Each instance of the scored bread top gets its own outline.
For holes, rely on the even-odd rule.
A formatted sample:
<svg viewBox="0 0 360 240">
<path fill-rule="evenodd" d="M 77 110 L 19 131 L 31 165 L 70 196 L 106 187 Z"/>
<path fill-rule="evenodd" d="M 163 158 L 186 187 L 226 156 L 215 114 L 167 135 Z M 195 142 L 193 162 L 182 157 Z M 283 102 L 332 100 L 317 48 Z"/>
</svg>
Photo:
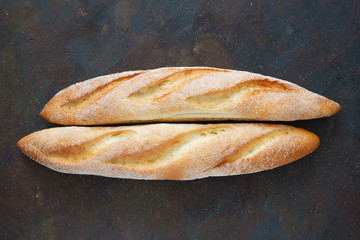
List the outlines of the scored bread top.
<svg viewBox="0 0 360 240">
<path fill-rule="evenodd" d="M 18 143 L 18 147 L 28 156 L 38 162 L 54 170 L 67 173 L 98 175 L 111 177 L 141 179 L 158 179 L 187 180 L 212 176 L 221 176 L 245 174 L 271 169 L 294 161 L 314 151 L 319 146 L 319 138 L 314 134 L 305 130 L 284 125 L 262 124 L 148 124 L 150 125 L 110 127 L 61 127 L 48 129 L 33 133 L 21 139 Z"/>
<path fill-rule="evenodd" d="M 169 67 L 150 70 L 123 72 L 99 77 L 75 84 L 61 91 L 50 100 L 39 115 L 50 122 L 66 125 L 98 125 L 124 123 L 164 121 L 168 122 L 177 121 L 243 120 L 284 121 L 318 118 L 335 114 L 341 108 L 338 104 L 328 99 L 289 82 L 274 78 L 248 72 L 204 67 Z"/>
</svg>

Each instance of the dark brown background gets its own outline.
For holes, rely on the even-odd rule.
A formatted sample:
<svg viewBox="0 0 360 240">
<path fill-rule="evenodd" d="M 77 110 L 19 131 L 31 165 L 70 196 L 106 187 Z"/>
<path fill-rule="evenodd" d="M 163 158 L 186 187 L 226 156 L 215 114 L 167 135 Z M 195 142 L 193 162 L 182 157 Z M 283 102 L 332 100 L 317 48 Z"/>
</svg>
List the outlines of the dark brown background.
<svg viewBox="0 0 360 240">
<path fill-rule="evenodd" d="M 360 72 L 360 1 L 354 0 L 240 1 L 189 0 L 181 1 L 92 1 L 0 0 L 0 22 L 1 136 L 0 239 L 249 239 L 360 239 L 360 110 L 359 106 Z M 338 114 L 330 118 L 289 123 L 315 132 L 321 139 L 321 145 L 314 153 L 292 164 L 270 171 L 244 176 L 212 178 L 188 182 L 123 180 L 92 176 L 66 175 L 49 170 L 26 157 L 16 147 L 17 140 L 34 131 L 54 126 L 36 116 L 46 102 L 58 91 L 76 82 L 100 75 L 127 70 L 155 68 L 165 66 L 190 66 L 194 65 L 211 66 L 252 71 L 288 80 L 339 102 L 343 108 Z"/>
</svg>

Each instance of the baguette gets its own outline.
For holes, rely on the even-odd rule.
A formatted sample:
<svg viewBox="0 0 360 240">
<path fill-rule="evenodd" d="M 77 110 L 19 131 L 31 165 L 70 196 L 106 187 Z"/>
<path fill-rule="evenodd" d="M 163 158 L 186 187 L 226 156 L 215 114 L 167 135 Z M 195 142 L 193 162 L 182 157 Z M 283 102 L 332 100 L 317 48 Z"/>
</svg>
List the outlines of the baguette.
<svg viewBox="0 0 360 240">
<path fill-rule="evenodd" d="M 18 147 L 27 155 L 39 163 L 57 171 L 67 173 L 97 175 L 120 178 L 143 179 L 189 180 L 214 176 L 221 176 L 245 174 L 262 171 L 278 167 L 296 160 L 314 151 L 319 146 L 319 138 L 314 134 L 305 130 L 289 126 L 268 124 L 148 124 L 150 125 L 107 127 L 58 127 L 35 132 L 21 139 L 18 143 Z"/>
<path fill-rule="evenodd" d="M 328 99 L 289 82 L 274 78 L 248 72 L 202 67 L 169 67 L 143 71 L 134 71 L 118 73 L 99 77 L 75 84 L 61 91 L 48 102 L 39 115 L 50 122 L 66 125 L 98 125 L 124 123 L 153 122 L 157 121 L 168 122 L 191 121 L 236 120 L 287 121 L 318 118 L 332 115 L 340 110 L 340 105 Z"/>
</svg>

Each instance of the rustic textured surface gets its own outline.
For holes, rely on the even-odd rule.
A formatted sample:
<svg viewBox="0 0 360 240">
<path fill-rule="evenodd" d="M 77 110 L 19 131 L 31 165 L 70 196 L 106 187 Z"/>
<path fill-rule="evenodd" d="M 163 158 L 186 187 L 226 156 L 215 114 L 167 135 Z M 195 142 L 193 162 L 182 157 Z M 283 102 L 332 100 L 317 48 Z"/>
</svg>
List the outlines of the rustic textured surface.
<svg viewBox="0 0 360 240">
<path fill-rule="evenodd" d="M 0 88 L 1 136 L 0 239 L 7 239 L 244 239 L 360 239 L 360 102 L 359 98 L 360 80 L 360 4 L 358 0 L 280 1 L 195 1 L 98 1 L 8 1 L 0 3 Z M 30 160 L 17 149 L 16 142 L 22 137 L 34 131 L 53 126 L 36 116 L 44 104 L 58 91 L 76 82 L 100 75 L 121 71 L 154 68 L 165 66 L 187 66 L 202 65 L 252 71 L 288 80 L 336 101 L 344 108 L 332 118 L 295 122 L 293 125 L 312 131 L 321 137 L 321 145 L 314 153 L 297 162 L 271 171 L 245 176 L 215 178 L 186 182 L 122 180 L 88 176 L 66 175 L 52 171 Z"/>
</svg>

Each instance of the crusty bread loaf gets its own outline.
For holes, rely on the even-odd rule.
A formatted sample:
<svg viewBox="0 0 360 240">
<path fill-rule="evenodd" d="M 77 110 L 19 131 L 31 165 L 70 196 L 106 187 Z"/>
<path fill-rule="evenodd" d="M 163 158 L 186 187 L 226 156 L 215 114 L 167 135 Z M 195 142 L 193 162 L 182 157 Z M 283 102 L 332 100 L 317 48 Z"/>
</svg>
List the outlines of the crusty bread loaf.
<svg viewBox="0 0 360 240">
<path fill-rule="evenodd" d="M 54 170 L 67 173 L 98 175 L 122 178 L 187 180 L 207 177 L 246 174 L 271 169 L 294 161 L 314 151 L 319 146 L 319 138 L 314 134 L 302 129 L 283 125 L 261 124 L 152 124 L 148 125 L 112 127 L 61 127 L 48 129 L 33 133 L 25 137 L 18 142 L 18 147 L 28 156 L 38 162 Z"/>
<path fill-rule="evenodd" d="M 75 84 L 61 91 L 48 102 L 39 115 L 50 122 L 67 125 L 97 125 L 136 122 L 173 121 L 248 120 L 281 121 L 289 121 L 303 119 L 310 119 L 329 116 L 339 111 L 340 107 L 337 103 L 294 84 L 274 78 L 248 72 L 202 67 L 186 67 L 178 68 L 173 67 L 142 71 L 132 71 L 103 76 Z"/>
</svg>

